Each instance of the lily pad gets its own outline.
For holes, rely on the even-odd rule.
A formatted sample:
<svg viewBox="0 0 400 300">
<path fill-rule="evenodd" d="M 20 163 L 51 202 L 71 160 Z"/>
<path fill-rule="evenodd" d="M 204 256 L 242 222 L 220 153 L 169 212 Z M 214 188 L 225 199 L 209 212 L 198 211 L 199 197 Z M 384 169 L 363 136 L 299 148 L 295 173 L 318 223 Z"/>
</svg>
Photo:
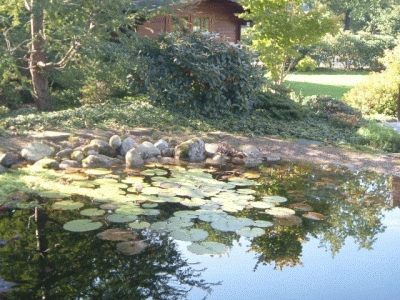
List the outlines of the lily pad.
<svg viewBox="0 0 400 300">
<path fill-rule="evenodd" d="M 152 176 L 163 176 L 168 174 L 168 171 L 163 169 L 153 168 L 155 169 L 149 169 L 142 172 L 143 175 Z"/>
<path fill-rule="evenodd" d="M 154 216 L 160 214 L 160 210 L 156 209 L 144 209 L 144 210 L 141 214 L 141 215 Z"/>
<path fill-rule="evenodd" d="M 306 218 L 313 220 L 325 220 L 328 218 L 322 214 L 314 212 L 308 212 L 302 215 L 305 219 Z"/>
<path fill-rule="evenodd" d="M 112 171 L 107 169 L 103 169 L 99 168 L 100 169 L 85 169 L 84 172 L 89 175 L 104 175 L 111 174 L 112 172 Z"/>
<path fill-rule="evenodd" d="M 231 183 L 235 184 L 237 186 L 247 186 L 260 185 L 256 182 L 245 178 L 237 177 L 232 177 L 227 180 Z"/>
<path fill-rule="evenodd" d="M 283 217 L 293 215 L 295 214 L 295 211 L 291 209 L 283 207 L 274 207 L 270 209 L 266 209 L 265 212 L 276 217 Z"/>
<path fill-rule="evenodd" d="M 252 195 L 256 193 L 256 191 L 251 189 L 238 189 L 236 192 L 240 194 L 243 194 Z"/>
<path fill-rule="evenodd" d="M 236 231 L 237 234 L 250 238 L 261 236 L 265 234 L 265 230 L 260 228 L 254 227 L 255 228 L 245 227 L 241 229 Z"/>
<path fill-rule="evenodd" d="M 132 177 L 127 177 L 124 179 L 120 181 L 127 184 L 139 184 L 143 183 L 143 177 L 138 177 L 140 176 L 135 177 L 131 176 Z"/>
<path fill-rule="evenodd" d="M 257 227 L 271 227 L 275 224 L 271 223 L 273 222 L 261 220 L 256 220 L 253 225 Z"/>
<path fill-rule="evenodd" d="M 140 253 L 145 250 L 148 246 L 148 245 L 146 242 L 142 241 L 129 241 L 127 242 L 122 242 L 117 244 L 117 251 L 118 251 L 126 255 L 135 255 Z"/>
<path fill-rule="evenodd" d="M 103 224 L 100 222 L 95 222 L 90 219 L 78 219 L 80 220 L 76 220 L 65 223 L 63 227 L 65 230 L 75 232 L 85 232 L 99 229 Z"/>
<path fill-rule="evenodd" d="M 133 214 L 117 213 L 112 214 L 108 215 L 106 219 L 111 222 L 118 223 L 126 223 L 131 222 L 137 219 L 138 217 L 137 215 Z"/>
<path fill-rule="evenodd" d="M 182 211 L 178 211 L 174 212 L 174 216 L 176 216 L 181 217 L 181 216 L 186 218 L 188 217 L 193 218 L 197 218 L 199 214 L 197 211 L 187 210 L 180 210 Z"/>
<path fill-rule="evenodd" d="M 262 200 L 267 202 L 282 203 L 287 201 L 287 198 L 280 196 L 266 196 L 262 197 Z"/>
<path fill-rule="evenodd" d="M 89 208 L 91 209 L 87 209 L 80 211 L 80 214 L 84 216 L 94 217 L 95 216 L 99 216 L 103 215 L 106 211 L 101 209 L 95 208 Z"/>
<path fill-rule="evenodd" d="M 150 227 L 151 224 L 147 222 L 131 222 L 133 223 L 129 223 L 128 226 L 133 229 L 144 229 Z"/>
<path fill-rule="evenodd" d="M 156 203 L 146 203 L 142 204 L 142 207 L 145 208 L 154 208 L 158 206 L 158 204 Z"/>
<path fill-rule="evenodd" d="M 254 208 L 262 209 L 266 209 L 274 207 L 274 204 L 268 202 L 258 201 L 256 202 L 249 202 L 248 204 L 252 206 Z"/>
<path fill-rule="evenodd" d="M 119 206 L 115 204 L 110 203 L 107 203 L 100 205 L 100 208 L 104 210 L 116 210 Z"/>
<path fill-rule="evenodd" d="M 188 250 L 192 253 L 199 255 L 209 254 L 212 255 L 219 255 L 224 253 L 228 251 L 229 249 L 227 246 L 221 243 L 217 242 L 203 242 L 199 243 L 195 243 L 189 246 L 188 245 Z"/>
<path fill-rule="evenodd" d="M 237 220 L 237 218 L 230 216 L 226 216 L 228 217 L 222 218 L 220 219 L 211 223 L 211 227 L 217 230 L 225 232 L 230 232 L 230 231 L 234 232 L 246 226 L 246 225 L 241 222 Z"/>
<path fill-rule="evenodd" d="M 138 235 L 132 231 L 119 229 L 108 229 L 96 235 L 100 238 L 104 240 L 113 241 L 127 241 L 134 240 L 138 238 Z"/>
<path fill-rule="evenodd" d="M 214 222 L 219 220 L 227 216 L 226 212 L 216 211 L 202 210 L 202 212 L 203 213 L 199 214 L 199 220 L 206 222 Z M 198 212 L 200 212 L 199 210 Z"/>
<path fill-rule="evenodd" d="M 52 206 L 53 209 L 69 210 L 73 210 L 82 208 L 84 205 L 84 203 L 79 202 L 75 202 L 71 200 L 62 200 L 64 201 L 55 202 Z"/>
<path fill-rule="evenodd" d="M 185 241 L 189 241 L 194 242 L 204 240 L 208 237 L 208 232 L 202 229 L 181 229 L 179 230 L 173 231 L 171 234 L 172 237 L 178 240 Z"/>
<path fill-rule="evenodd" d="M 308 212 L 309 211 L 313 211 L 313 209 L 309 204 L 301 202 L 296 202 L 298 203 L 293 203 L 288 207 L 295 210 L 304 211 Z"/>
</svg>

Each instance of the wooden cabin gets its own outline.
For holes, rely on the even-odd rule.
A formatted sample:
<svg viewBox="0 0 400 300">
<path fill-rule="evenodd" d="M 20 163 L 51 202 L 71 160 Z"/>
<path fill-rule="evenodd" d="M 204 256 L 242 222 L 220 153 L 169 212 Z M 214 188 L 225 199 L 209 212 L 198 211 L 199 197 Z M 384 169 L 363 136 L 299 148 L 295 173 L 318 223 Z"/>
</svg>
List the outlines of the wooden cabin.
<svg viewBox="0 0 400 300">
<path fill-rule="evenodd" d="M 155 38 L 162 32 L 168 33 L 178 29 L 193 31 L 201 31 L 208 32 L 212 34 L 219 34 L 221 38 L 229 42 L 237 43 L 241 37 L 241 28 L 247 24 L 245 20 L 238 18 L 235 14 L 244 12 L 243 6 L 232 0 L 198 0 L 183 4 L 173 7 L 173 15 L 157 16 L 150 20 L 146 21 L 138 27 L 138 32 L 139 36 L 146 36 L 151 38 Z"/>
</svg>

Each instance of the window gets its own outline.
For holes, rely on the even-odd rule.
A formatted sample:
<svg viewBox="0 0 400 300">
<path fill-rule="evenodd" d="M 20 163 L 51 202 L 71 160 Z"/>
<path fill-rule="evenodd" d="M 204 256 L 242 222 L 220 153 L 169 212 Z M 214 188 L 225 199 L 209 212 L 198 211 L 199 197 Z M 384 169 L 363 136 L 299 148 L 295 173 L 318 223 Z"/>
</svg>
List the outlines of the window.
<svg viewBox="0 0 400 300">
<path fill-rule="evenodd" d="M 209 28 L 210 22 L 209 17 L 196 17 L 194 20 L 193 26 L 193 30 L 196 31 L 209 32 Z"/>
</svg>

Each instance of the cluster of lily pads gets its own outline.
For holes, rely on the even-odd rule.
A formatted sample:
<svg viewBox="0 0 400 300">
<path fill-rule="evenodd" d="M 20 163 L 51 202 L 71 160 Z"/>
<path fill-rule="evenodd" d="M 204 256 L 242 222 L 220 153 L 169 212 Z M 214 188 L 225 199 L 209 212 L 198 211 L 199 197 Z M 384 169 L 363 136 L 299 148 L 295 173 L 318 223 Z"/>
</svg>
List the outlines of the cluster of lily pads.
<svg viewBox="0 0 400 300">
<path fill-rule="evenodd" d="M 19 178 L 41 196 L 59 199 L 52 204 L 52 209 L 71 210 L 79 210 L 82 218 L 65 223 L 63 229 L 74 232 L 85 232 L 101 228 L 105 222 L 114 223 L 127 223 L 131 230 L 149 230 L 166 231 L 176 240 L 192 242 L 187 250 L 199 254 L 222 254 L 228 250 L 224 244 L 207 241 L 209 234 L 205 229 L 193 228 L 200 222 L 208 222 L 213 229 L 225 232 L 232 232 L 250 239 L 265 234 L 265 228 L 275 224 L 265 220 L 257 220 L 229 215 L 247 209 L 255 209 L 259 213 L 279 218 L 285 218 L 296 215 L 296 209 L 279 206 L 288 200 L 284 197 L 271 195 L 259 195 L 254 187 L 260 184 L 255 179 L 258 174 L 244 173 L 242 177 L 233 176 L 224 181 L 215 179 L 212 173 L 203 169 L 187 169 L 179 166 L 161 167 L 156 165 L 134 176 L 130 176 L 123 173 L 116 175 L 111 170 L 95 169 L 86 169 L 73 172 L 31 169 Z M 188 209 L 175 211 L 169 218 L 162 220 L 158 217 L 162 211 L 158 208 L 161 203 L 180 203 Z M 73 195 L 88 196 L 98 207 L 84 208 L 85 203 L 64 198 Z M 131 249 L 136 254 L 138 242 L 123 239 L 122 243 L 128 243 L 117 247 L 125 250 L 120 251 L 132 254 L 126 249 Z M 303 207 L 298 210 L 307 211 L 310 219 L 323 219 L 323 216 Z M 25 203 L 26 208 L 38 203 Z M 139 242 L 142 250 L 144 244 Z"/>
</svg>

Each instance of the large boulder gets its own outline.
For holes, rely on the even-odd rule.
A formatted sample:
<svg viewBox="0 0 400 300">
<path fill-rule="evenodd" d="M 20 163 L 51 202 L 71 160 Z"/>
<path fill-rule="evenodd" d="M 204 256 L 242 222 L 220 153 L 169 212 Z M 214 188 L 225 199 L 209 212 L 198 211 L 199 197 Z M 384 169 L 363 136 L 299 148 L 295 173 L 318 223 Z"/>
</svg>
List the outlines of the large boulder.
<svg viewBox="0 0 400 300">
<path fill-rule="evenodd" d="M 199 138 L 194 138 L 189 140 L 182 143 L 175 147 L 175 159 L 184 160 L 192 162 L 200 162 L 204 160 L 206 156 L 205 151 L 205 144 L 203 140 Z"/>
<path fill-rule="evenodd" d="M 240 148 L 240 149 L 244 155 L 245 156 L 243 160 L 245 165 L 249 167 L 254 167 L 259 165 L 263 163 L 265 158 L 265 155 L 256 147 L 252 145 L 245 145 Z"/>
<path fill-rule="evenodd" d="M 2 165 L 0 165 L 0 174 L 6 173 L 7 171 L 7 169 Z"/>
<path fill-rule="evenodd" d="M 109 145 L 109 143 L 101 139 L 93 139 L 88 146 L 84 147 L 86 152 L 90 150 L 94 150 L 98 151 L 99 154 L 111 157 L 115 157 L 117 153 L 115 149 Z"/>
<path fill-rule="evenodd" d="M 0 165 L 1 165 L 8 168 L 17 163 L 18 163 L 19 159 L 19 158 L 18 154 L 11 152 L 7 152 L 9 153 L 1 154 L 0 155 Z"/>
<path fill-rule="evenodd" d="M 120 154 L 123 156 L 125 156 L 128 152 L 130 150 L 134 148 L 135 147 L 135 143 L 132 137 L 126 137 L 122 142 L 120 150 Z"/>
<path fill-rule="evenodd" d="M 59 159 L 62 159 L 69 158 L 73 151 L 73 149 L 69 148 L 65 148 L 67 149 L 64 149 L 56 153 L 55 157 Z"/>
<path fill-rule="evenodd" d="M 144 165 L 145 161 L 143 158 L 142 153 L 135 148 L 128 151 L 125 157 L 126 167 L 129 168 L 140 168 Z"/>
<path fill-rule="evenodd" d="M 147 141 L 145 141 L 135 149 L 141 153 L 142 153 L 142 157 L 144 160 L 161 155 L 161 151 L 151 143 Z"/>
<path fill-rule="evenodd" d="M 52 148 L 44 143 L 43 143 L 36 142 L 32 143 L 21 151 L 21 156 L 28 161 L 33 162 L 39 161 L 41 159 L 51 155 L 53 152 Z"/>
<path fill-rule="evenodd" d="M 79 150 L 74 150 L 71 154 L 70 156 L 72 160 L 74 160 L 78 162 L 81 162 L 84 158 L 85 157 L 83 152 Z"/>
<path fill-rule="evenodd" d="M 34 166 L 39 168 L 46 169 L 57 169 L 59 166 L 59 164 L 57 160 L 49 158 L 45 158 L 40 160 L 36 162 L 35 162 Z"/>
<path fill-rule="evenodd" d="M 109 141 L 109 145 L 117 151 L 118 151 L 122 144 L 121 138 L 117 135 L 113 135 L 110 139 Z"/>
<path fill-rule="evenodd" d="M 76 168 L 80 167 L 80 163 L 74 160 L 64 160 L 59 164 L 59 168 L 62 169 Z"/>
<path fill-rule="evenodd" d="M 82 166 L 85 168 L 107 168 L 116 165 L 120 163 L 120 160 L 103 155 L 99 154 L 100 155 L 90 155 L 82 161 Z"/>
<path fill-rule="evenodd" d="M 161 152 L 169 148 L 168 142 L 163 139 L 161 139 L 157 141 L 157 142 L 153 145 L 161 151 L 159 152 Z"/>
</svg>

